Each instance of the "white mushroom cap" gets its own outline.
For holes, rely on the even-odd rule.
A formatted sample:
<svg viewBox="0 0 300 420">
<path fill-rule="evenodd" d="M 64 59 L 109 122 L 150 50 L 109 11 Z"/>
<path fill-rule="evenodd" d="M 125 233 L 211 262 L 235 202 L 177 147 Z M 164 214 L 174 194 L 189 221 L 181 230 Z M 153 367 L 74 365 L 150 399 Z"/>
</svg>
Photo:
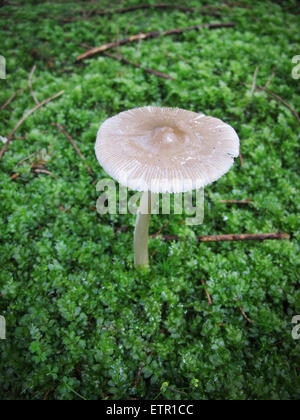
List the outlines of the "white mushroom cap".
<svg viewBox="0 0 300 420">
<path fill-rule="evenodd" d="M 234 129 L 220 119 L 177 108 L 164 108 L 149 106 L 123 112 L 105 121 L 99 129 L 95 149 L 98 161 L 109 175 L 123 185 L 135 190 L 141 191 L 178 193 L 200 188 L 215 181 L 228 171 L 239 154 L 239 139 Z"/>
</svg>

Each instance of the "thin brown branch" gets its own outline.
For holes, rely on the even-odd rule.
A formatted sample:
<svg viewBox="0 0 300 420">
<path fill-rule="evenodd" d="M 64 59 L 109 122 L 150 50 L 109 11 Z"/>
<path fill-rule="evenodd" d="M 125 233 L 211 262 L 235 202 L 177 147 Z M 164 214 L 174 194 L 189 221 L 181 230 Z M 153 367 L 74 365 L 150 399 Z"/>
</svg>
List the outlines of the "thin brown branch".
<svg viewBox="0 0 300 420">
<path fill-rule="evenodd" d="M 275 73 L 274 70 L 268 79 L 265 85 L 264 84 L 264 88 L 267 88 L 271 82 L 274 76 L 275 76 Z"/>
<path fill-rule="evenodd" d="M 248 199 L 244 200 L 219 200 L 220 203 L 233 204 L 248 204 L 252 203 L 252 201 Z"/>
<path fill-rule="evenodd" d="M 19 173 L 15 173 L 11 175 L 10 179 L 13 180 L 17 179 L 20 175 Z"/>
<path fill-rule="evenodd" d="M 250 97 L 252 97 L 256 87 L 256 81 L 259 68 L 259 67 L 258 65 L 255 69 L 253 77 L 252 85 L 250 93 Z"/>
<path fill-rule="evenodd" d="M 162 231 L 170 222 L 168 219 L 159 230 L 159 231 L 152 235 L 153 238 L 157 237 L 158 236 L 159 236 Z"/>
<path fill-rule="evenodd" d="M 32 170 L 34 171 L 32 172 L 37 173 L 49 175 L 56 179 L 58 178 L 53 174 L 53 173 L 49 171 L 44 169 L 37 168 Z"/>
<path fill-rule="evenodd" d="M 201 282 L 203 286 L 205 293 L 207 297 L 208 303 L 209 305 L 213 305 L 212 299 L 210 295 L 207 290 L 205 282 L 202 278 L 201 281 Z"/>
<path fill-rule="evenodd" d="M 136 388 L 138 385 L 140 381 L 142 371 L 144 367 L 144 364 L 141 364 L 138 370 L 137 376 L 136 378 L 133 386 Z"/>
<path fill-rule="evenodd" d="M 289 234 L 280 232 L 281 233 L 269 233 L 247 234 L 236 234 L 214 235 L 206 235 L 198 236 L 197 238 L 199 242 L 225 241 L 242 241 L 257 240 L 261 241 L 266 240 L 287 240 L 291 239 Z"/>
<path fill-rule="evenodd" d="M 7 142 L 4 145 L 0 151 L 0 160 L 1 160 L 9 145 L 13 139 L 13 137 L 18 128 L 20 127 L 27 118 L 37 110 L 51 101 L 62 95 L 64 92 L 64 90 L 61 91 L 48 99 L 46 99 L 37 105 L 25 114 L 21 119 L 16 125 L 10 133 L 7 138 Z"/>
<path fill-rule="evenodd" d="M 37 106 L 38 105 L 40 104 L 40 103 L 37 98 L 33 90 L 32 84 L 32 80 L 34 73 L 36 69 L 36 65 L 34 65 L 30 73 L 28 80 L 28 85 L 31 95 L 33 98 Z"/>
<path fill-rule="evenodd" d="M 17 95 L 19 93 L 24 91 L 24 89 L 19 89 L 1 106 L 0 110 L 4 110 L 13 100 Z"/>
<path fill-rule="evenodd" d="M 141 69 L 146 72 L 156 76 L 162 78 L 169 80 L 174 80 L 174 78 L 164 73 L 151 68 L 146 68 L 139 64 L 135 62 L 130 61 L 127 59 L 121 54 L 115 55 L 108 52 L 104 52 L 103 54 L 111 58 L 126 64 L 133 66 L 133 67 Z"/>
<path fill-rule="evenodd" d="M 101 53 L 109 49 L 132 42 L 139 41 L 137 40 L 143 39 L 143 40 L 147 39 L 176 34 L 180 34 L 188 31 L 204 29 L 204 28 L 211 29 L 215 29 L 224 27 L 230 28 L 235 26 L 235 23 L 231 22 L 222 22 L 220 23 L 214 23 L 192 26 L 184 28 L 179 28 L 171 30 L 163 31 L 162 32 L 154 31 L 146 33 L 141 33 L 122 39 L 118 41 L 108 43 L 85 52 L 77 57 L 76 61 L 80 61 L 96 54 Z"/>
<path fill-rule="evenodd" d="M 64 128 L 63 126 L 57 123 L 51 123 L 52 126 L 55 126 L 62 132 L 72 145 L 76 152 L 79 156 L 84 162 L 87 170 L 89 174 L 93 177 L 94 177 L 94 174 L 92 170 L 88 165 L 86 161 L 86 159 L 78 147 L 73 139 L 69 134 Z"/>
<path fill-rule="evenodd" d="M 244 161 L 241 150 L 241 146 L 239 150 L 239 155 L 240 165 L 243 166 L 244 165 Z"/>
<path fill-rule="evenodd" d="M 158 252 L 156 248 L 152 253 L 151 256 L 152 258 L 155 254 L 156 256 L 157 251 Z"/>
<path fill-rule="evenodd" d="M 241 305 L 239 308 L 243 316 L 249 323 L 253 324 L 254 322 L 253 320 L 249 318 L 243 309 L 243 308 Z"/>
<path fill-rule="evenodd" d="M 271 96 L 281 103 L 287 108 L 288 108 L 295 117 L 300 125 L 300 117 L 294 108 L 290 105 L 282 98 L 279 95 L 272 91 L 264 87 L 260 86 L 256 86 L 256 89 L 262 91 L 266 92 L 269 96 Z"/>
<path fill-rule="evenodd" d="M 48 398 L 48 396 L 51 390 L 49 390 L 51 389 L 47 390 L 45 394 L 44 395 L 43 401 L 44 400 L 45 402 Z"/>
<path fill-rule="evenodd" d="M 197 236 L 197 240 L 200 242 L 207 242 L 230 241 L 242 241 L 257 240 L 261 241 L 266 240 L 290 240 L 290 234 L 279 232 L 281 233 L 269 233 L 247 234 L 235 234 L 213 235 L 205 235 Z M 170 241 L 172 240 L 177 241 L 181 239 L 175 235 L 164 235 L 161 237 L 165 240 Z"/>
</svg>

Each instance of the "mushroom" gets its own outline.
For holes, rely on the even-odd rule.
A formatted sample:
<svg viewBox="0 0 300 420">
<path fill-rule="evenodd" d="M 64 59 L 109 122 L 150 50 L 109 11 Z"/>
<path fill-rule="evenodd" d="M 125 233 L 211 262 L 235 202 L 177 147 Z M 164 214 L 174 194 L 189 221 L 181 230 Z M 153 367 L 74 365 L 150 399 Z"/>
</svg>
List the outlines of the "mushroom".
<svg viewBox="0 0 300 420">
<path fill-rule="evenodd" d="M 131 189 L 144 192 L 138 210 L 134 235 L 134 243 L 135 263 L 137 267 L 148 266 L 148 234 L 151 211 L 151 195 L 161 193 L 181 193 L 199 189 L 215 181 L 227 172 L 233 164 L 234 160 L 239 154 L 239 139 L 234 129 L 220 119 L 177 108 L 163 108 L 151 106 L 147 106 L 122 112 L 115 116 L 106 120 L 99 129 L 95 148 L 97 159 L 106 172 L 121 184 Z"/>
</svg>

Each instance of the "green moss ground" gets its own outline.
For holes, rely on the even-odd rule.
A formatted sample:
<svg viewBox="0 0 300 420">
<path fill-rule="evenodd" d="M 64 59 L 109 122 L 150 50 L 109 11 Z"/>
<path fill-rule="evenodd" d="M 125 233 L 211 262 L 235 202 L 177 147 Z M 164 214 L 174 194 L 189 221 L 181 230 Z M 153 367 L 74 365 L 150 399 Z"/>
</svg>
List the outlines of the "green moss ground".
<svg viewBox="0 0 300 420">
<path fill-rule="evenodd" d="M 5 136 L 34 104 L 27 87 L 28 76 L 33 64 L 38 65 L 33 80 L 35 93 L 40 101 L 64 89 L 63 95 L 27 119 L 15 136 L 25 138 L 14 141 L 0 163 L 0 312 L 7 320 L 7 341 L 0 341 L 0 399 L 78 399 L 78 394 L 87 399 L 153 398 L 180 399 L 299 399 L 299 342 L 291 339 L 292 317 L 300 313 L 298 224 L 299 206 L 299 123 L 287 108 L 262 92 L 249 93 L 255 69 L 258 65 L 257 85 L 264 85 L 275 72 L 269 87 L 296 109 L 300 110 L 300 81 L 292 78 L 292 57 L 299 54 L 299 9 L 295 2 L 241 1 L 239 6 L 220 10 L 221 18 L 177 11 L 146 10 L 80 19 L 86 11 L 97 6 L 97 2 L 39 2 L 11 0 L 0 9 L 0 54 L 7 58 L 7 80 L 0 80 L 0 106 L 18 89 L 24 89 L 1 114 L 0 135 Z M 183 223 L 181 215 L 153 216 L 151 227 L 153 233 L 169 220 L 162 233 L 190 237 L 187 241 L 164 243 L 159 237 L 151 241 L 152 266 L 148 274 L 136 272 L 133 268 L 132 238 L 134 219 L 132 215 L 99 216 L 94 210 L 98 194 L 85 167 L 66 139 L 51 123 L 61 123 L 73 137 L 99 180 L 106 176 L 94 157 L 94 143 L 98 127 L 106 118 L 126 109 L 149 104 L 184 108 L 221 118 L 232 125 L 240 135 L 244 166 L 237 161 L 230 172 L 205 190 L 205 217 L 203 226 L 190 227 Z M 213 21 L 235 21 L 235 29 L 202 30 L 125 45 L 119 49 L 129 59 L 173 76 L 175 80 L 164 80 L 103 56 L 96 56 L 79 64 L 74 64 L 77 55 L 84 51 L 81 43 L 95 46 L 144 31 L 163 30 L 205 23 Z M 292 234 L 291 241 L 196 243 L 193 234 L 250 233 L 284 231 Z M 30 154 L 43 151 L 46 161 L 45 168 L 55 176 L 32 173 L 30 164 L 16 165 Z M 254 203 L 245 207 L 221 204 L 218 200 L 250 198 Z M 205 281 L 214 306 L 208 304 L 201 279 Z M 133 0 L 121 2 L 122 7 L 140 3 Z M 240 305 L 253 322 L 249 323 L 240 312 Z M 116 228 L 128 224 L 127 232 L 115 232 Z M 65 23 L 61 19 L 71 16 L 80 20 Z M 202 2 L 186 1 L 187 6 L 199 6 Z M 141 365 L 142 371 L 138 385 L 134 386 Z M 103 10 L 106 2 L 98 2 Z"/>
</svg>

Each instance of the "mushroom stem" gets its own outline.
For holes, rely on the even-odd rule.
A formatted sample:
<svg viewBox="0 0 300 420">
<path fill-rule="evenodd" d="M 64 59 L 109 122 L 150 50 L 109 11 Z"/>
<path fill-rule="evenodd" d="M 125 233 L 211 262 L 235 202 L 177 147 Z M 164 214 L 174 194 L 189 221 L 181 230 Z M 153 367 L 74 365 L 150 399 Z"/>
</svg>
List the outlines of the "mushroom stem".
<svg viewBox="0 0 300 420">
<path fill-rule="evenodd" d="M 148 191 L 143 193 L 137 213 L 136 223 L 134 233 L 134 262 L 136 267 L 143 267 L 147 268 L 149 265 L 148 249 L 149 233 L 149 227 L 151 215 L 151 193 L 152 192 Z"/>
</svg>

